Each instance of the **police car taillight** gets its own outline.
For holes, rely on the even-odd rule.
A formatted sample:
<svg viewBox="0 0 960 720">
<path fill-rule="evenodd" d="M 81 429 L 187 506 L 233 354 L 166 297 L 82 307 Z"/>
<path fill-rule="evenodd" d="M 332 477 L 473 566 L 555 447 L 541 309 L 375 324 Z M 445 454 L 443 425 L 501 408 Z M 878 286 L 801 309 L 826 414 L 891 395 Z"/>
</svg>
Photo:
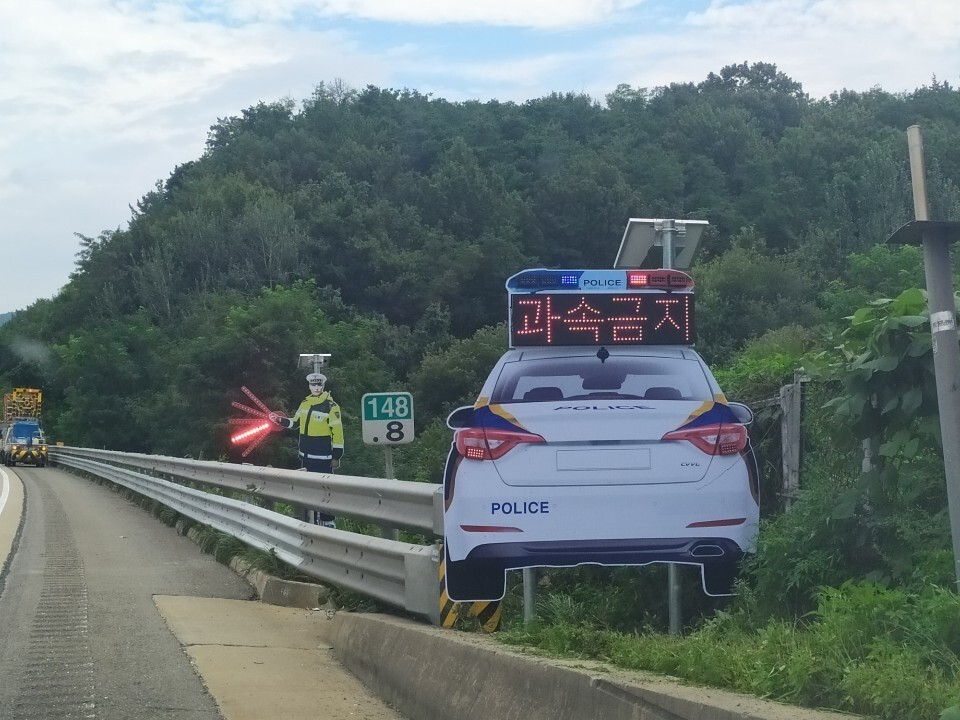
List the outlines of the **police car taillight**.
<svg viewBox="0 0 960 720">
<path fill-rule="evenodd" d="M 542 436 L 532 433 L 479 427 L 481 428 L 464 428 L 457 431 L 455 438 L 457 450 L 464 458 L 476 460 L 497 460 L 518 445 L 524 443 L 540 443 L 546 441 Z"/>
<path fill-rule="evenodd" d="M 662 440 L 687 440 L 707 455 L 726 455 L 738 453 L 745 448 L 747 440 L 746 428 L 742 425 L 730 424 L 716 424 L 673 431 L 663 436 Z"/>
<path fill-rule="evenodd" d="M 639 270 L 627 272 L 627 283 L 629 289 L 669 289 L 692 288 L 694 284 L 693 279 L 685 273 L 673 270 L 658 269 L 660 270 Z"/>
</svg>

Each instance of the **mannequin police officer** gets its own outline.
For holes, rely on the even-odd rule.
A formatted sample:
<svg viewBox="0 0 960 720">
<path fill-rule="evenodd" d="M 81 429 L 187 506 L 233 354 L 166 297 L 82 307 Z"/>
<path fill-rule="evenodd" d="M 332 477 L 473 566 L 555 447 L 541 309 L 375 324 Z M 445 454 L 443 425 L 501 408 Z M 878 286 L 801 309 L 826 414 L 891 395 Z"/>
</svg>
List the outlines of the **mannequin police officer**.
<svg viewBox="0 0 960 720">
<path fill-rule="evenodd" d="M 344 452 L 343 428 L 340 408 L 325 389 L 327 379 L 325 375 L 314 372 L 306 376 L 310 393 L 302 402 L 294 415 L 288 419 L 276 413 L 269 413 L 270 421 L 284 428 L 291 429 L 297 427 L 299 432 L 298 447 L 301 469 L 314 472 L 331 473 L 337 467 Z M 315 522 L 326 527 L 334 527 L 334 516 L 317 512 Z"/>
</svg>

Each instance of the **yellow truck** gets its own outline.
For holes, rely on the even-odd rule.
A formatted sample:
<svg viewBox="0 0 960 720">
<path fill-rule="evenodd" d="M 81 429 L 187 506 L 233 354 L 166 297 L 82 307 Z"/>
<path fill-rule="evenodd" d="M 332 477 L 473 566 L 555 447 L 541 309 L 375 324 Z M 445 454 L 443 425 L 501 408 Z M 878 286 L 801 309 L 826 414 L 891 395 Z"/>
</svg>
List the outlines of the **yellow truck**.
<svg viewBox="0 0 960 720">
<path fill-rule="evenodd" d="M 38 389 L 20 387 L 5 394 L 3 398 L 3 412 L 2 423 L 5 428 L 17 419 L 35 419 L 39 421 L 42 407 L 42 391 Z"/>
</svg>

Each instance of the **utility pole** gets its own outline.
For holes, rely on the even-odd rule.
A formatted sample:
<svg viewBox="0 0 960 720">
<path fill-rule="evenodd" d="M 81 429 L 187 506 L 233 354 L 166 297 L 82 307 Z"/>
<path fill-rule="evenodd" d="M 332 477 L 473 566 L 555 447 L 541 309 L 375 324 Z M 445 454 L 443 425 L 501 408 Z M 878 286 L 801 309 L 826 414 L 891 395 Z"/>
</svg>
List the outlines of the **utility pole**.
<svg viewBox="0 0 960 720">
<path fill-rule="evenodd" d="M 949 514 L 951 525 L 956 582 L 960 584 L 960 344 L 958 340 L 954 294 L 951 271 L 950 244 L 960 236 L 960 222 L 930 221 L 926 190 L 922 138 L 919 126 L 908 127 L 907 134 L 913 195 L 916 220 L 900 228 L 888 241 L 897 243 L 922 244 L 929 309 L 937 393 Z"/>
</svg>

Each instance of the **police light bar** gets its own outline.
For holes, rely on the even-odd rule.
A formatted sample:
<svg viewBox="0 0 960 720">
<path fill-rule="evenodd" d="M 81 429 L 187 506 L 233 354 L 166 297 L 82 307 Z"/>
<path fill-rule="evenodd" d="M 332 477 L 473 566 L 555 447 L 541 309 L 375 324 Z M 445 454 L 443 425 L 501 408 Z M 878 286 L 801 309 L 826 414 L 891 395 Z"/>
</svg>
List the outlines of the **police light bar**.
<svg viewBox="0 0 960 720">
<path fill-rule="evenodd" d="M 537 269 L 523 271 L 508 279 L 506 286 L 509 292 L 570 291 L 581 290 L 619 292 L 628 289 L 680 290 L 693 288 L 694 282 L 690 276 L 680 271 L 661 269 L 635 270 L 556 270 Z"/>
<path fill-rule="evenodd" d="M 538 346 L 629 345 L 691 345 L 696 341 L 693 281 L 686 273 L 668 269 L 564 270 L 530 269 L 521 272 L 507 279 L 510 347 Z"/>
</svg>

